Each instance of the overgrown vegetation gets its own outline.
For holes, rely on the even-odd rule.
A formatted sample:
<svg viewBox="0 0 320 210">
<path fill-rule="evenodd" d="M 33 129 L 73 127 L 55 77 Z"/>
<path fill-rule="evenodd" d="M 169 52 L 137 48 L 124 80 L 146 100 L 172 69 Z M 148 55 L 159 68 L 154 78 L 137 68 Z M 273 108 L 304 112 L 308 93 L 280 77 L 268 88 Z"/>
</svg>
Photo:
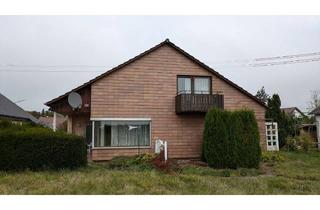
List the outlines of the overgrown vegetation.
<svg viewBox="0 0 320 210">
<path fill-rule="evenodd" d="M 282 154 L 282 153 L 274 151 L 270 152 L 272 151 L 264 151 L 266 152 L 262 152 L 262 156 L 261 158 L 262 162 L 274 162 L 272 161 L 280 162 L 285 160 L 285 158 Z"/>
<path fill-rule="evenodd" d="M 201 194 L 227 194 L 290 194 L 320 194 L 320 180 L 319 176 L 320 166 L 320 153 L 317 151 L 281 152 L 275 154 L 278 154 L 284 157 L 285 161 L 269 161 L 265 163 L 258 169 L 246 169 L 240 168 L 236 170 L 228 169 L 215 169 L 207 167 L 190 166 L 186 166 L 176 173 L 164 173 L 158 170 L 152 168 L 142 170 L 138 168 L 132 168 L 123 170 L 115 168 L 111 169 L 107 167 L 107 163 L 90 163 L 88 167 L 82 168 L 75 170 L 42 171 L 32 172 L 34 171 L 13 172 L 0 172 L 0 194 L 107 194 Z"/>
<path fill-rule="evenodd" d="M 296 133 L 295 122 L 293 118 L 287 115 L 283 112 L 282 112 L 280 108 L 281 106 L 281 102 L 280 98 L 278 94 L 273 94 L 271 98 L 269 98 L 267 104 L 268 108 L 266 112 L 265 116 L 267 120 L 271 120 L 278 123 L 278 132 L 279 148 L 283 147 L 286 143 L 286 138 L 289 136 L 294 136 Z"/>
<path fill-rule="evenodd" d="M 240 167 L 251 168 L 257 168 L 259 164 L 261 155 L 261 149 L 259 143 L 259 132 L 257 123 L 253 112 L 248 110 L 244 110 L 232 112 L 218 109 L 212 109 L 206 114 L 203 145 L 204 158 L 208 162 L 209 166 L 217 168 L 236 168 Z"/>
<path fill-rule="evenodd" d="M 123 170 L 136 170 L 140 171 L 154 169 L 154 164 L 153 166 L 152 161 L 156 158 L 156 154 L 146 153 L 145 154 L 141 154 L 136 156 L 127 157 L 123 156 L 115 157 L 111 160 L 106 163 L 106 167 L 110 169 Z"/>
<path fill-rule="evenodd" d="M 68 168 L 72 169 L 84 166 L 87 164 L 87 152 L 85 140 L 81 137 L 66 134 L 62 132 L 53 132 L 52 130 L 38 126 L 26 123 L 21 125 L 17 124 L 13 124 L 7 121 L 0 121 L 0 170 L 23 170 L 28 169 L 32 170 L 51 169 L 61 169 Z"/>
<path fill-rule="evenodd" d="M 315 148 L 315 142 L 313 142 L 313 139 L 311 135 L 307 133 L 305 133 L 298 136 L 293 137 L 289 136 L 286 140 L 286 144 L 284 148 L 285 150 L 290 151 L 294 151 L 301 150 L 308 151 L 314 148 Z"/>
<path fill-rule="evenodd" d="M 134 156 L 121 156 L 115 157 L 111 160 L 106 163 L 106 167 L 111 169 L 124 170 L 137 170 L 141 171 L 146 170 L 151 170 L 155 169 L 162 172 L 167 173 L 176 172 L 175 163 L 174 165 L 175 160 L 169 160 L 165 161 L 163 151 L 159 153 L 161 154 L 150 153 L 146 153 Z"/>
</svg>

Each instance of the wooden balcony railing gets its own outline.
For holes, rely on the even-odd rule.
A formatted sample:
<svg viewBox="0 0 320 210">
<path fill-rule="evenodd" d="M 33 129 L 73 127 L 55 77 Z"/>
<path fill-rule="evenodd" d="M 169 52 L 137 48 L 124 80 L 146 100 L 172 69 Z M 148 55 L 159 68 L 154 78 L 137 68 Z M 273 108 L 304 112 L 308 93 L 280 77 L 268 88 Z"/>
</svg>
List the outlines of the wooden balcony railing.
<svg viewBox="0 0 320 210">
<path fill-rule="evenodd" d="M 176 96 L 176 112 L 177 114 L 184 113 L 189 113 L 194 112 L 203 113 L 207 112 L 210 108 L 215 107 L 222 109 L 224 108 L 224 99 L 223 95 L 215 94 L 180 94 Z"/>
</svg>

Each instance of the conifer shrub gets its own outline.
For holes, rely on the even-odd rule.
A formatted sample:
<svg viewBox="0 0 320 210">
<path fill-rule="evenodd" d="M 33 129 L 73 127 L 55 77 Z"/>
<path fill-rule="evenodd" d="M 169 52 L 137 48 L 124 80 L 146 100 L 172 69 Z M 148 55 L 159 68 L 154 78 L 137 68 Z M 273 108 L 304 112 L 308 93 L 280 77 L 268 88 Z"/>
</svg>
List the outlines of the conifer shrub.
<svg viewBox="0 0 320 210">
<path fill-rule="evenodd" d="M 237 135 L 236 154 L 237 152 L 237 166 L 243 168 L 258 168 L 260 162 L 261 156 L 260 139 L 259 134 L 259 130 L 257 122 L 253 111 L 245 110 L 239 110 L 232 113 L 235 119 L 232 123 L 236 123 L 235 135 Z"/>
<path fill-rule="evenodd" d="M 235 155 L 235 145 L 231 136 L 229 124 L 232 121 L 230 112 L 224 111 L 217 109 L 212 109 L 206 114 L 205 121 L 203 148 L 205 160 L 207 161 L 209 166 L 216 168 L 236 168 Z"/>
<path fill-rule="evenodd" d="M 205 121 L 205 126 L 203 136 L 203 156 L 210 167 L 219 168 L 258 168 L 261 157 L 261 153 L 259 133 L 258 125 L 253 112 L 248 110 L 243 110 L 232 112 L 213 108 L 206 114 Z"/>
</svg>

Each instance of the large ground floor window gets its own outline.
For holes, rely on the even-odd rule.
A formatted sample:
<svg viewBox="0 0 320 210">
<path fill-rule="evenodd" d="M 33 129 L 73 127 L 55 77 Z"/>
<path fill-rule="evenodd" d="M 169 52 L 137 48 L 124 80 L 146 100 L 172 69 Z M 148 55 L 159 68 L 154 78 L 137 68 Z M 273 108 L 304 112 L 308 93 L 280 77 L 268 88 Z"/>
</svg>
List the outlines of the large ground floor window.
<svg viewBox="0 0 320 210">
<path fill-rule="evenodd" d="M 94 143 L 94 147 L 133 147 L 150 146 L 150 120 L 140 119 L 127 120 L 117 119 L 109 119 L 105 120 L 101 119 L 102 120 L 93 120 L 93 128 L 94 132 L 93 135 Z"/>
</svg>

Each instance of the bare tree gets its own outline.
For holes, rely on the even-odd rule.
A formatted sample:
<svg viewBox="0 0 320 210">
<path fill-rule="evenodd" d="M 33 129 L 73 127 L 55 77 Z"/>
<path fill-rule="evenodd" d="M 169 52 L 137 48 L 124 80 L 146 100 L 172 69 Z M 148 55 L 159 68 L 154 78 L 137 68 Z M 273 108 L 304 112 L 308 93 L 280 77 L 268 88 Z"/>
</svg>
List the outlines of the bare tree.
<svg viewBox="0 0 320 210">
<path fill-rule="evenodd" d="M 310 100 L 308 104 L 308 111 L 311 111 L 320 106 L 320 90 L 314 90 L 312 91 L 311 92 L 311 96 Z"/>
</svg>

